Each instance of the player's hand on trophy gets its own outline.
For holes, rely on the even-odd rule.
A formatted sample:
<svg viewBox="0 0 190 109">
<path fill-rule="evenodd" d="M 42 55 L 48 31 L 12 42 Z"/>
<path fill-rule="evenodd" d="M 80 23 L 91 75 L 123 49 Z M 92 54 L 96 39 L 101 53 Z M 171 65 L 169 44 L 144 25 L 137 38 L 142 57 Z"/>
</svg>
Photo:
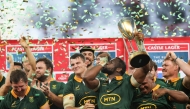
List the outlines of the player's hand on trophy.
<svg viewBox="0 0 190 109">
<path fill-rule="evenodd" d="M 100 60 L 99 65 L 105 66 L 104 65 L 108 62 L 108 58 L 106 57 L 100 57 Z"/>
<path fill-rule="evenodd" d="M 19 41 L 20 45 L 23 47 L 27 47 L 28 45 L 28 40 L 23 36 L 22 35 Z"/>
<path fill-rule="evenodd" d="M 136 40 L 143 41 L 144 39 L 144 34 L 140 32 L 136 32 L 134 35 L 134 39 L 138 39 Z"/>
</svg>

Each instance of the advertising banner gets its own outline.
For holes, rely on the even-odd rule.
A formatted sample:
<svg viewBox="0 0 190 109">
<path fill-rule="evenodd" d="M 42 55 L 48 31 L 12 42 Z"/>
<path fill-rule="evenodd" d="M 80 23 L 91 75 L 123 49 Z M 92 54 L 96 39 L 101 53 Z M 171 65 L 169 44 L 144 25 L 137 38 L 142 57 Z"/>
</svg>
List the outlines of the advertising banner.
<svg viewBox="0 0 190 109">
<path fill-rule="evenodd" d="M 40 58 L 41 57 L 45 57 L 51 60 L 52 62 L 53 58 L 53 46 L 51 45 L 33 45 L 31 46 L 30 47 L 30 48 L 32 52 L 36 59 Z M 14 62 L 18 62 L 22 63 L 22 60 L 26 53 L 25 54 L 24 48 L 19 45 L 7 45 L 6 48 L 6 54 L 9 54 L 13 56 Z M 9 65 L 6 61 L 6 70 L 10 69 L 9 68 Z"/>
<path fill-rule="evenodd" d="M 30 47 L 36 59 L 43 57 L 46 57 L 51 60 L 54 66 L 54 70 L 53 75 L 54 78 L 59 81 L 66 82 L 70 74 L 73 73 L 70 69 L 70 62 L 69 58 L 72 54 L 77 53 L 79 53 L 80 48 L 84 46 L 90 46 L 95 49 L 95 56 L 99 51 L 109 52 L 112 58 L 116 57 L 120 57 L 121 58 L 127 62 L 128 56 L 128 54 L 125 48 L 122 38 L 90 38 L 88 39 L 54 39 L 34 40 L 30 40 Z M 189 59 L 189 50 L 190 38 L 188 37 L 181 37 L 177 38 L 146 38 L 144 39 L 145 47 L 149 55 L 157 64 L 159 69 L 158 70 L 158 77 L 162 79 L 162 75 L 161 71 L 163 59 L 165 58 L 167 52 L 170 51 L 174 51 L 179 58 L 183 59 L 187 62 Z M 24 49 L 20 46 L 18 41 L 16 40 L 9 40 L 5 41 L 1 41 L 0 46 L 0 70 L 7 72 L 9 68 L 9 65 L 6 60 L 6 55 L 8 54 L 12 54 L 15 62 L 22 62 L 22 58 L 25 54 L 25 53 Z M 132 41 L 132 45 L 136 50 L 136 45 L 134 41 Z M 184 75 L 181 71 L 180 76 L 181 77 L 185 76 Z M 130 50 L 130 46 L 126 38 L 127 46 L 128 44 L 129 48 Z"/>
<path fill-rule="evenodd" d="M 162 63 L 165 57 L 167 52 L 170 51 L 171 51 L 175 52 L 176 56 L 182 59 L 186 62 L 188 62 L 189 58 L 189 50 L 190 38 L 188 37 L 178 37 L 176 38 L 147 38 L 145 41 L 145 47 L 148 53 L 151 58 L 158 66 L 158 78 L 162 78 Z M 180 77 L 184 77 L 185 76 L 183 72 L 181 71 L 180 70 L 179 75 Z"/>
</svg>

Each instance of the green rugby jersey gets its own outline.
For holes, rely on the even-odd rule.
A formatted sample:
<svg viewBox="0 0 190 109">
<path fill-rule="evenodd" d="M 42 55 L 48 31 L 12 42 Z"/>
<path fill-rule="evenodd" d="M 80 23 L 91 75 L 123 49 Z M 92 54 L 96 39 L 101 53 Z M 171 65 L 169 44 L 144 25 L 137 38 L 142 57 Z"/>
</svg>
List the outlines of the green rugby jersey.
<svg viewBox="0 0 190 109">
<path fill-rule="evenodd" d="M 97 98 L 98 94 L 92 90 L 86 87 L 83 82 L 82 79 L 76 76 L 73 77 L 75 78 L 67 82 L 67 84 L 65 86 L 63 94 L 65 96 L 63 97 L 70 96 L 72 93 L 75 97 L 75 107 L 79 107 L 85 104 L 87 100 L 90 100 L 90 103 L 95 104 L 96 108 L 97 109 Z"/>
<path fill-rule="evenodd" d="M 120 76 L 115 76 L 117 77 L 113 78 L 111 82 L 109 84 L 109 80 L 100 80 L 100 85 L 98 90 L 96 91 L 99 93 L 98 100 L 98 108 L 101 109 L 130 109 L 130 107 L 132 100 L 134 92 L 136 88 L 132 86 L 131 82 L 130 81 L 131 76 L 124 76 L 126 77 Z"/>
<path fill-rule="evenodd" d="M 124 79 L 125 78 L 130 76 L 129 75 L 125 73 L 126 74 L 123 74 Z"/>
<path fill-rule="evenodd" d="M 25 92 L 25 96 L 21 101 L 19 98 L 14 92 L 13 90 L 6 95 L 4 99 L 4 101 L 3 99 L 0 105 L 0 109 L 39 109 L 47 103 L 47 101 L 44 94 L 39 90 L 32 88 L 28 86 L 27 89 L 26 94 Z"/>
<path fill-rule="evenodd" d="M 183 82 L 183 78 L 173 78 L 172 80 L 168 80 L 162 79 L 162 81 L 164 81 L 167 85 L 169 87 L 173 88 L 177 90 L 182 91 L 186 94 L 188 94 L 186 95 L 190 94 L 190 90 L 185 87 L 182 82 Z M 173 102 L 174 106 L 175 107 L 177 108 L 175 109 L 186 109 L 186 104 L 174 103 Z"/>
<path fill-rule="evenodd" d="M 163 79 L 158 78 L 154 78 L 155 83 L 165 87 L 167 87 L 167 84 L 163 81 L 161 80 Z"/>
<path fill-rule="evenodd" d="M 74 73 L 70 74 L 70 75 L 68 79 L 68 81 L 73 80 L 75 76 L 75 73 Z"/>
<path fill-rule="evenodd" d="M 59 82 L 54 80 L 55 81 L 51 81 L 50 84 L 50 88 L 51 92 L 60 97 L 63 97 L 63 92 L 65 85 L 63 82 Z M 60 109 L 60 108 L 53 104 L 53 103 L 49 101 L 50 109 Z"/>
<path fill-rule="evenodd" d="M 133 100 L 131 104 L 131 108 L 129 109 L 173 109 L 173 107 L 172 103 L 169 99 L 169 96 L 167 95 L 162 96 L 157 99 L 158 100 L 153 100 L 152 97 L 152 92 L 148 94 L 141 94 L 139 90 L 136 90 L 136 94 L 135 92 Z M 155 90 L 159 88 L 164 88 L 163 86 L 157 85 L 152 89 Z"/>
<path fill-rule="evenodd" d="M 60 97 L 63 97 L 63 90 L 65 86 L 66 85 L 62 82 L 60 82 L 56 81 L 52 78 L 50 82 L 50 88 L 51 92 Z M 61 109 L 58 107 L 50 101 L 49 101 L 47 97 L 46 97 L 49 102 L 50 108 L 51 109 Z M 38 81 L 36 81 L 36 84 L 38 84 Z M 40 85 L 42 85 L 41 83 Z M 34 87 L 35 89 L 35 86 Z"/>
</svg>

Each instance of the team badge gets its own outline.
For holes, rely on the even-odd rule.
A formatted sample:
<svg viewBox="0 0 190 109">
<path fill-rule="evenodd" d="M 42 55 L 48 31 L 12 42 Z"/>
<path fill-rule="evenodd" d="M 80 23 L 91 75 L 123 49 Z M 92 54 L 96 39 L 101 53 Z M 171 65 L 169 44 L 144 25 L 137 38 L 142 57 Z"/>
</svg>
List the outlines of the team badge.
<svg viewBox="0 0 190 109">
<path fill-rule="evenodd" d="M 116 84 L 120 85 L 122 81 L 120 81 Z"/>
<path fill-rule="evenodd" d="M 75 89 L 76 90 L 80 90 L 79 84 Z"/>
<path fill-rule="evenodd" d="M 16 107 L 16 101 L 14 101 L 11 105 L 12 108 Z"/>
<path fill-rule="evenodd" d="M 33 97 L 29 97 L 29 102 L 32 102 L 30 103 L 34 102 L 34 98 Z"/>
<path fill-rule="evenodd" d="M 173 86 L 175 87 L 177 83 L 178 82 L 174 82 Z"/>
<path fill-rule="evenodd" d="M 52 89 L 56 89 L 56 85 L 52 85 Z"/>
</svg>

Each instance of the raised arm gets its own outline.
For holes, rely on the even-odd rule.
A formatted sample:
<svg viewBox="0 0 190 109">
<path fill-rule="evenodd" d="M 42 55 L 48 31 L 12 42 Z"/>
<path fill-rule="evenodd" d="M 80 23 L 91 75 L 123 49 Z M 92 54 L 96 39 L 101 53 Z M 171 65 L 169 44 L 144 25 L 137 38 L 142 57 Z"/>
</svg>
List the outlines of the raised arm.
<svg viewBox="0 0 190 109">
<path fill-rule="evenodd" d="M 3 96 L 7 94 L 8 93 L 11 86 L 10 79 L 10 75 L 13 70 L 14 66 L 13 57 L 10 55 L 8 55 L 7 58 L 7 60 L 10 65 L 10 67 L 6 77 L 5 84 L 4 83 L 0 89 L 0 96 Z"/>
<path fill-rule="evenodd" d="M 153 64 L 152 65 L 152 60 L 150 60 L 150 62 L 146 65 L 140 68 L 136 68 L 136 69 L 131 78 L 131 84 L 136 87 L 139 87 L 142 82 L 143 82 L 148 72 L 151 71 Z"/>
<path fill-rule="evenodd" d="M 30 72 L 29 76 L 32 76 L 32 74 L 30 74 L 36 70 L 36 60 L 32 52 L 31 51 L 30 47 L 27 42 L 25 37 L 21 37 L 20 42 L 20 44 L 24 49 L 28 58 L 30 64 L 32 68 L 32 71 L 30 70 L 29 74 Z"/>
<path fill-rule="evenodd" d="M 84 81 L 86 86 L 91 89 L 95 91 L 99 88 L 100 82 L 97 78 L 96 80 L 96 77 L 101 70 L 103 66 L 107 63 L 108 60 L 103 57 L 103 59 L 101 56 L 99 64 L 89 69 L 87 69 L 87 70 L 83 76 L 82 79 L 83 77 L 83 81 Z"/>
<path fill-rule="evenodd" d="M 102 65 L 97 65 L 93 67 L 92 68 L 87 70 L 83 76 L 82 79 L 83 77 L 83 81 L 84 81 L 86 86 L 91 89 L 96 90 L 94 89 L 98 88 L 99 84 L 99 80 L 97 79 L 96 78 L 96 77 L 101 70 L 102 69 Z"/>
<path fill-rule="evenodd" d="M 186 88 L 190 89 L 190 65 L 181 59 L 177 57 L 175 53 L 173 52 L 168 52 L 166 56 L 167 57 L 171 57 L 176 63 L 184 73 L 186 76 L 184 77 L 183 84 Z"/>
</svg>

